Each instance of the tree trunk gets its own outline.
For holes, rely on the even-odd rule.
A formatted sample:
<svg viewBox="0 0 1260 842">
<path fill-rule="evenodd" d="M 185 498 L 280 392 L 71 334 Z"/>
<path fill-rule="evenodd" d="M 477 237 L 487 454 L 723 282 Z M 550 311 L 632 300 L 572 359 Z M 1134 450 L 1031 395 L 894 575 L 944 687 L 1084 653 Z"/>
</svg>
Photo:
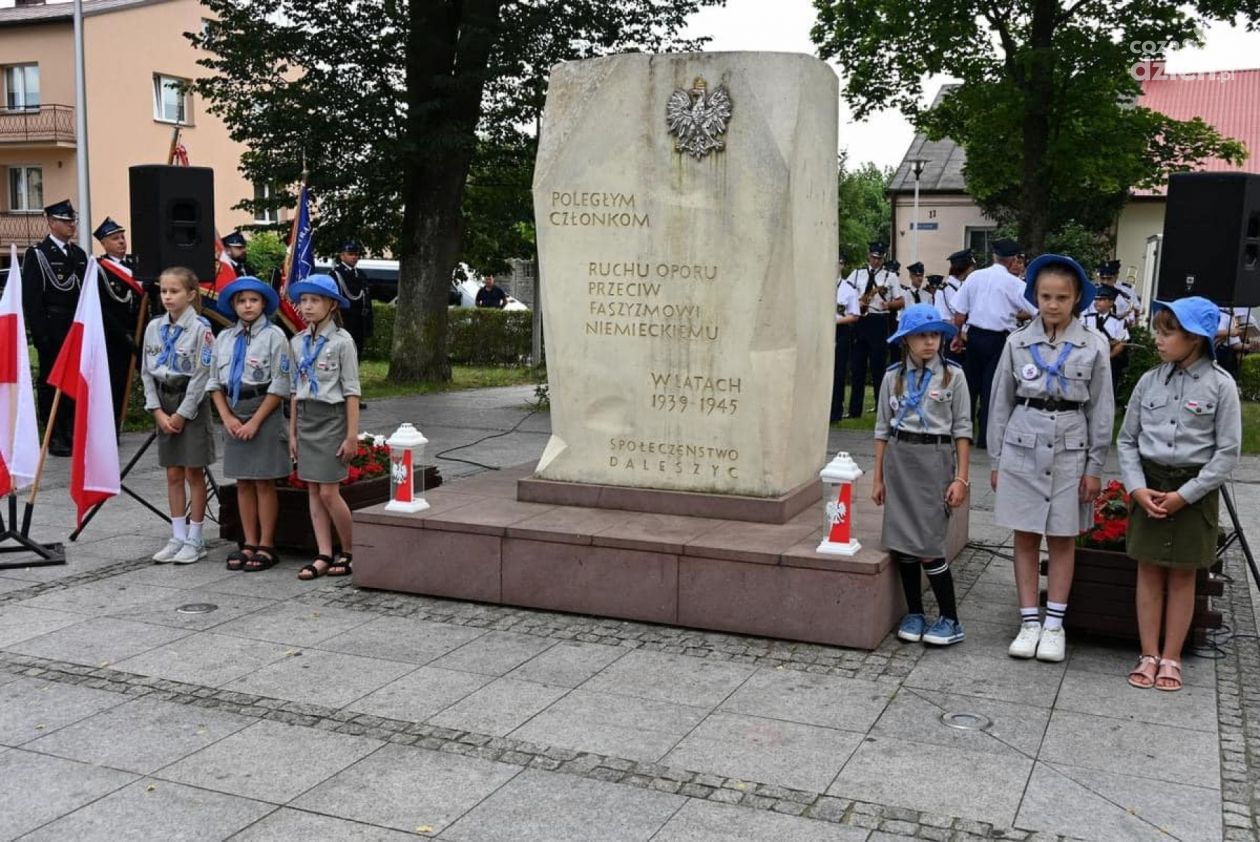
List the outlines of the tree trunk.
<svg viewBox="0 0 1260 842">
<path fill-rule="evenodd" d="M 1052 115 L 1050 110 L 1054 89 L 1054 60 L 1053 45 L 1055 18 L 1059 11 L 1058 0 L 1035 0 L 1028 47 L 1029 57 L 1024 86 L 1024 111 L 1022 123 L 1022 194 L 1017 221 L 1022 245 L 1033 255 L 1043 250 L 1049 227 L 1051 193 L 1046 164 Z"/>
<path fill-rule="evenodd" d="M 476 144 L 476 134 L 490 54 L 499 27 L 500 0 L 410 0 L 406 63 L 406 136 L 400 146 L 400 163 L 403 168 L 403 231 L 400 240 L 400 277 L 389 377 L 390 382 L 449 381 L 450 367 L 447 352 L 447 302 L 449 287 L 461 244 L 463 191 Z"/>
</svg>

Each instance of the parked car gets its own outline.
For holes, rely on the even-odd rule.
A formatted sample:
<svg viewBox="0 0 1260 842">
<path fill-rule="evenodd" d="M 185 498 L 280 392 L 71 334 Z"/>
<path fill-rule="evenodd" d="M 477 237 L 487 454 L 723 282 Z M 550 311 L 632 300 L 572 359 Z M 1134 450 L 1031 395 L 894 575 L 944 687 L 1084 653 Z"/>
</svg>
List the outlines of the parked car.
<svg viewBox="0 0 1260 842">
<path fill-rule="evenodd" d="M 369 287 L 374 301 L 393 302 L 398 296 L 399 262 L 396 260 L 370 259 L 360 259 L 357 268 L 361 270 L 368 279 Z M 327 260 L 317 260 L 314 267 L 315 271 L 321 273 L 330 273 L 334 264 Z"/>
</svg>

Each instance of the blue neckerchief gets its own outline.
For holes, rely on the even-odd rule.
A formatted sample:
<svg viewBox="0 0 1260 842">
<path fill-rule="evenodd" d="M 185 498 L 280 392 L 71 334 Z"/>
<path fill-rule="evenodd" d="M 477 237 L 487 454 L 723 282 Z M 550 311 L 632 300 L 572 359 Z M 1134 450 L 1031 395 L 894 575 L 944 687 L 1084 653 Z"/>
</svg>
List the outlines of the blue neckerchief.
<svg viewBox="0 0 1260 842">
<path fill-rule="evenodd" d="M 1067 379 L 1061 370 L 1072 350 L 1072 345 L 1067 343 L 1054 363 L 1049 365 L 1044 362 L 1040 355 L 1036 344 L 1030 346 L 1030 351 L 1034 362 L 1040 371 L 1046 374 L 1046 387 L 1049 392 L 1052 384 L 1057 387 L 1060 396 L 1066 394 L 1067 388 Z"/>
<path fill-rule="evenodd" d="M 318 383 L 312 370 L 317 357 L 327 341 L 327 336 L 320 335 L 312 351 L 311 333 L 307 332 L 304 336 L 303 356 L 298 363 L 298 371 L 299 377 L 305 375 L 310 382 L 310 391 L 312 395 L 318 394 Z"/>
<path fill-rule="evenodd" d="M 231 406 L 235 407 L 239 400 L 249 339 L 249 330 L 246 326 L 242 328 L 235 341 L 232 360 L 229 372 L 228 383 L 229 401 Z"/>
<path fill-rule="evenodd" d="M 915 383 L 915 369 L 910 369 L 907 373 L 907 389 L 905 394 L 902 398 L 898 413 L 892 425 L 899 428 L 908 410 L 912 409 L 916 411 L 925 430 L 929 427 L 926 415 L 921 405 L 921 401 L 926 392 L 928 383 L 933 373 L 931 369 L 924 368 L 917 387 Z"/>
<path fill-rule="evenodd" d="M 174 366 L 176 359 L 176 344 L 183 331 L 183 326 L 179 324 L 172 324 L 168 322 L 163 323 L 160 330 L 161 338 L 163 345 L 162 350 L 154 364 L 155 367 L 166 366 Z"/>
</svg>

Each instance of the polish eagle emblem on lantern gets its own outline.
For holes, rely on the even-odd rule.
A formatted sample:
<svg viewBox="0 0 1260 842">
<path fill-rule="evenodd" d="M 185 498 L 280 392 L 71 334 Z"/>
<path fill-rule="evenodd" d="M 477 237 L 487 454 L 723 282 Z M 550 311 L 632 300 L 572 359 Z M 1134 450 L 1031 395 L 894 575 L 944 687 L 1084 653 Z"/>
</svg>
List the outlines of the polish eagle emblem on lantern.
<svg viewBox="0 0 1260 842">
<path fill-rule="evenodd" d="M 828 521 L 832 525 L 838 524 L 843 522 L 847 516 L 847 507 L 843 502 L 835 501 L 831 501 L 826 504 L 825 511 Z"/>
<path fill-rule="evenodd" d="M 722 84 L 710 93 L 704 79 L 697 76 L 690 91 L 678 89 L 671 94 L 666 106 L 666 120 L 669 133 L 675 137 L 675 151 L 690 155 L 699 160 L 711 152 L 723 150 L 725 144 L 723 138 L 732 114 L 733 106 L 728 89 Z"/>
</svg>

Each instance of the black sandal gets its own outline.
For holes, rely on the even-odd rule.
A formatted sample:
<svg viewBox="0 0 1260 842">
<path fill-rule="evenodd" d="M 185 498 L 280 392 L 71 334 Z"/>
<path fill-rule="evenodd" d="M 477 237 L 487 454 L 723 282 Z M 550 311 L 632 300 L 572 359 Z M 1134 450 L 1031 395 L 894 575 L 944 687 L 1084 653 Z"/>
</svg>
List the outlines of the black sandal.
<svg viewBox="0 0 1260 842">
<path fill-rule="evenodd" d="M 352 575 L 352 553 L 339 552 L 336 559 L 328 569 L 325 575 L 336 577 Z"/>
<path fill-rule="evenodd" d="M 226 569 L 232 571 L 238 571 L 244 569 L 244 564 L 251 559 L 253 552 L 257 551 L 259 548 L 253 545 L 242 544 L 239 549 L 228 554 L 226 558 Z"/>
<path fill-rule="evenodd" d="M 309 563 L 300 568 L 298 575 L 299 580 L 306 581 L 314 580 L 326 574 L 333 564 L 334 560 L 331 556 L 323 554 L 319 554 L 314 557 L 316 562 L 323 561 L 328 565 L 322 573 L 318 568 L 315 563 Z M 312 575 L 306 576 L 302 575 L 309 572 Z"/>
<path fill-rule="evenodd" d="M 277 564 L 280 560 L 278 555 L 273 547 L 261 546 L 254 548 L 255 551 L 251 558 L 247 559 L 243 568 L 244 572 L 257 572 L 269 569 Z"/>
</svg>

